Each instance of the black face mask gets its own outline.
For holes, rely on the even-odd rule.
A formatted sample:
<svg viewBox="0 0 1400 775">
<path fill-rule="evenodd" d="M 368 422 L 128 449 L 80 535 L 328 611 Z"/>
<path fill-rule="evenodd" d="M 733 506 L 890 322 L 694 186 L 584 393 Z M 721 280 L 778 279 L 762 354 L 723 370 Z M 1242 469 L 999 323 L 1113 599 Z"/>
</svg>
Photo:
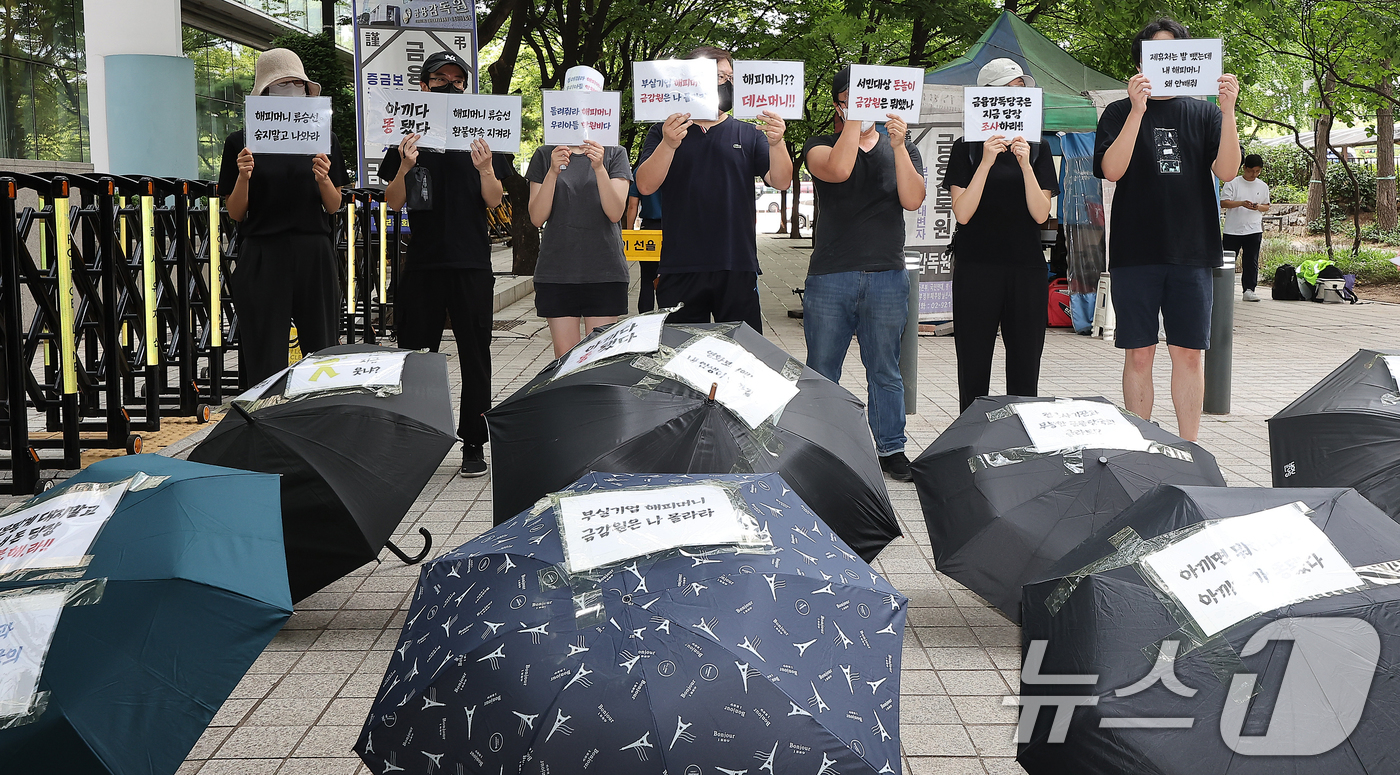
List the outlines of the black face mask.
<svg viewBox="0 0 1400 775">
<path fill-rule="evenodd" d="M 719 112 L 725 113 L 731 110 L 733 101 L 733 86 L 732 82 L 724 82 L 719 84 L 718 89 L 719 102 L 718 105 Z"/>
<path fill-rule="evenodd" d="M 458 89 L 455 84 L 449 82 L 438 86 L 431 86 L 429 91 L 436 93 L 457 94 L 464 93 L 464 88 Z"/>
</svg>

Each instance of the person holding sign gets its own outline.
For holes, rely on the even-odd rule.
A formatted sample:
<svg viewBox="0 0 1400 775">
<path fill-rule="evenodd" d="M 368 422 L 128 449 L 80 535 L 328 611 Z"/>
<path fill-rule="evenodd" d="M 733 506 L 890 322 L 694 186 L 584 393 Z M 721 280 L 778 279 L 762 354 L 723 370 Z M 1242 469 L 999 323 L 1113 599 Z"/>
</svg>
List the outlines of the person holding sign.
<svg viewBox="0 0 1400 775">
<path fill-rule="evenodd" d="M 260 154 L 255 159 L 242 128 L 225 139 L 218 185 L 230 216 L 238 223 L 238 265 L 230 280 L 230 289 L 239 320 L 241 384 L 253 385 L 287 366 L 289 332 L 294 321 L 303 350 L 309 353 L 338 343 L 339 295 L 338 263 L 331 237 L 331 214 L 339 210 L 342 200 L 341 187 L 350 184 L 338 138 L 331 134 L 328 153 L 309 155 Z M 296 98 L 319 97 L 321 86 L 308 78 L 296 53 L 280 48 L 262 52 L 256 64 L 252 94 Z"/>
<path fill-rule="evenodd" d="M 965 411 L 976 398 L 989 394 L 994 349 L 999 328 L 1006 352 L 1006 394 L 1037 397 L 1038 381 L 1046 327 L 1047 270 L 1038 226 L 1050 216 L 1052 198 L 1060 192 L 1051 153 L 1040 143 L 1029 143 L 1021 136 L 993 135 L 980 145 L 960 138 L 953 144 L 942 186 L 951 193 L 953 213 L 958 225 L 953 239 L 954 265 L 952 289 L 960 410 Z M 1034 87 L 1034 80 L 1012 59 L 991 60 L 978 72 L 978 87 Z"/>
<path fill-rule="evenodd" d="M 1197 441 L 1204 390 L 1203 351 L 1209 347 L 1214 268 L 1222 265 L 1222 241 L 1215 178 L 1227 183 L 1235 178 L 1241 161 L 1235 110 L 1239 89 L 1235 76 L 1226 74 L 1217 79 L 1218 106 L 1192 97 L 1153 97 L 1153 83 L 1142 71 L 1142 52 L 1145 41 L 1184 41 L 1190 34 L 1179 22 L 1164 18 L 1148 24 L 1133 40 L 1132 53 L 1140 72 L 1128 81 L 1129 97 L 1109 104 L 1098 122 L 1094 163 L 1096 176 L 1116 183 L 1110 226 L 1109 253 L 1112 298 L 1117 319 L 1115 345 L 1125 351 L 1123 388 L 1125 408 L 1149 420 L 1154 406 L 1153 363 L 1158 341 L 1158 314 L 1164 325 L 1172 368 L 1171 393 L 1178 424 L 1177 434 L 1186 440 Z"/>
<path fill-rule="evenodd" d="M 390 208 L 408 207 L 413 229 L 405 267 L 397 283 L 395 298 L 399 347 L 438 351 L 446 318 L 450 315 L 461 365 L 462 393 L 458 434 L 463 442 L 462 477 L 478 477 L 487 472 L 483 448 L 488 439 L 483 413 L 490 408 L 491 386 L 490 348 L 494 290 L 487 212 L 501 203 L 503 191 L 502 179 L 513 171 L 505 157 L 493 154 L 485 139 L 473 140 L 470 151 L 437 152 L 416 147 L 417 135 L 410 135 L 387 152 L 377 172 L 386 185 L 385 200 Z M 420 74 L 420 90 L 463 93 L 469 68 L 457 55 L 442 50 L 427 57 Z"/>
<path fill-rule="evenodd" d="M 733 58 L 729 52 L 709 46 L 693 50 L 686 59 L 715 59 L 720 89 L 719 114 L 717 120 L 692 120 L 690 113 L 676 113 L 649 130 L 637 169 L 637 186 L 641 195 L 662 191 L 669 216 L 658 269 L 657 302 L 658 307 L 685 306 L 670 315 L 670 322 L 743 321 L 762 333 L 762 318 L 757 287 L 758 266 L 753 206 L 753 177 L 760 176 L 772 187 L 785 191 L 792 182 L 793 165 L 782 139 L 787 125 L 774 111 L 764 110 L 761 128 L 729 117 L 733 99 Z"/>
<path fill-rule="evenodd" d="M 632 171 L 626 150 L 619 146 L 604 146 L 590 139 L 578 147 L 542 145 L 535 150 L 525 175 L 530 182 L 529 216 L 536 227 L 544 227 L 534 279 L 537 313 L 548 321 L 556 359 L 581 342 L 580 321 L 585 331 L 613 323 L 627 312 L 629 276 L 618 224 L 625 212 Z M 579 77 L 566 80 L 565 91 L 602 91 L 601 74 L 595 78 Z"/>
<path fill-rule="evenodd" d="M 868 418 L 882 469 L 897 481 L 912 481 L 905 450 L 905 401 L 899 359 L 908 310 L 909 281 L 904 262 L 905 212 L 919 209 L 926 195 L 922 161 L 918 150 L 908 139 L 906 121 L 891 112 L 883 132 L 873 123 L 865 129 L 860 121 L 845 121 L 852 70 L 848 67 L 835 74 L 832 87 L 836 134 L 811 137 L 803 151 L 825 214 L 817 222 L 803 303 L 808 365 L 837 384 L 853 334 L 858 340 L 868 383 Z"/>
</svg>

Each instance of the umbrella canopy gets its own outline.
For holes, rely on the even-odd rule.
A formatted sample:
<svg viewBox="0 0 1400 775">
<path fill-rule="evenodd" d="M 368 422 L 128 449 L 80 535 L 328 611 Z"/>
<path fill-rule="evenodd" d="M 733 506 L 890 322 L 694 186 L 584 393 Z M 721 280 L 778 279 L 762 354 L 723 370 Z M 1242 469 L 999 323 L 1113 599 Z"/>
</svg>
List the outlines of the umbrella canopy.
<svg viewBox="0 0 1400 775">
<path fill-rule="evenodd" d="M 1351 489 L 1202 488 L 1165 485 L 1145 495 L 1025 590 L 1023 642 L 1027 656 L 1023 674 L 1044 676 L 1040 682 L 1022 682 L 1021 696 L 1076 696 L 1089 707 L 1075 708 L 1064 742 L 1051 742 L 1047 708 L 1017 757 L 1029 774 L 1236 775 L 1394 773 L 1400 766 L 1395 740 L 1400 732 L 1400 585 L 1385 582 L 1338 594 L 1355 565 L 1360 579 L 1394 577 L 1392 562 L 1400 558 L 1400 527 Z M 1066 676 L 1089 676 L 1092 687 L 1070 684 Z M 1128 720 L 1155 719 L 1157 724 L 1133 729 Z M 1290 506 L 1300 501 L 1311 513 Z"/>
<path fill-rule="evenodd" d="M 1400 388 L 1400 351 L 1363 349 L 1268 421 L 1274 487 L 1352 487 L 1393 518 L 1400 519 Z"/>
<path fill-rule="evenodd" d="M 630 773 L 803 772 L 847 775 L 899 771 L 899 676 L 906 599 L 861 560 L 814 515 L 778 475 L 589 475 L 569 489 L 575 493 L 609 493 L 637 503 L 670 499 L 680 485 L 714 485 L 735 490 L 739 509 L 764 524 L 773 541 L 767 549 L 699 548 L 639 556 L 570 577 L 555 507 L 548 501 L 426 565 L 401 637 L 355 750 L 374 772 L 432 764 L 443 771 L 528 771 Z"/>
<path fill-rule="evenodd" d="M 1033 580 L 1144 493 L 1160 483 L 1226 485 L 1212 454 L 1134 415 L 1119 415 L 1148 442 L 1156 442 L 1148 451 L 1090 447 L 1036 454 L 1023 417 L 1008 410 L 1018 404 L 1045 405 L 1056 398 L 980 397 L 939 436 L 911 465 L 935 557 L 936 567 L 987 600 L 1014 621 L 1020 623 L 1021 585 Z M 1105 398 L 1086 399 L 1111 406 Z"/>
<path fill-rule="evenodd" d="M 686 473 L 777 472 L 858 555 L 869 560 L 900 533 L 861 402 L 848 391 L 795 360 L 745 324 L 665 325 L 661 335 L 661 354 L 654 357 L 617 356 L 555 378 L 559 367 L 552 364 L 525 386 L 486 414 L 494 458 L 493 487 L 495 522 L 500 524 L 548 493 L 559 490 L 591 471 Z M 704 337 L 737 344 L 774 371 L 795 376 L 798 391 L 777 417 L 752 428 L 719 402 L 656 368 L 669 356 Z"/>
<path fill-rule="evenodd" d="M 252 402 L 247 410 L 236 398 L 231 411 L 189 455 L 194 461 L 282 475 L 282 506 L 288 570 L 293 601 L 299 601 L 376 557 L 454 444 L 456 436 L 445 355 L 410 351 L 403 363 L 400 394 L 347 391 L 306 395 L 295 400 L 281 400 L 295 371 L 277 376 L 259 395 L 275 397 Z M 365 345 L 345 345 L 320 350 L 315 356 L 405 352 Z"/>
<path fill-rule="evenodd" d="M 89 550 L 90 564 L 72 574 L 93 582 L 101 597 L 95 603 L 62 608 L 37 688 L 48 693 L 46 708 L 28 723 L 0 730 L 0 759 L 6 772 L 147 775 L 174 773 L 232 690 L 292 612 L 283 553 L 277 478 L 152 455 L 138 455 L 100 461 L 36 500 L 44 504 L 74 493 L 85 483 L 111 483 L 142 473 L 150 477 L 124 494 Z M 17 590 L 39 586 L 56 589 L 74 581 L 63 579 L 0 582 L 0 604 Z"/>
</svg>

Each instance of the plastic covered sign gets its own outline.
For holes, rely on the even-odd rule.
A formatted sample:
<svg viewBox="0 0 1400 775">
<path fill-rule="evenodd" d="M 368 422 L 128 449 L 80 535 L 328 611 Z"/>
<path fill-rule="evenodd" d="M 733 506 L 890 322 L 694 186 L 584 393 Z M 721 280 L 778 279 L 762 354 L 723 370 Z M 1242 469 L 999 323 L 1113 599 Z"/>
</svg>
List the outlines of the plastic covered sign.
<svg viewBox="0 0 1400 775">
<path fill-rule="evenodd" d="M 1021 418 L 1036 453 L 1049 453 L 1084 447 L 1145 451 L 1150 444 L 1114 405 L 1092 401 L 1069 400 L 1065 401 L 1016 403 L 1010 407 Z"/>
<path fill-rule="evenodd" d="M 668 309 L 658 313 L 639 315 L 616 323 L 602 334 L 584 341 L 572 349 L 558 368 L 554 378 L 562 377 L 585 365 L 616 355 L 656 352 L 660 347 L 660 340 L 666 317 L 673 310 Z"/>
<path fill-rule="evenodd" d="M 686 384 L 708 395 L 713 388 L 715 400 L 730 410 L 751 428 L 756 428 L 788 403 L 799 392 L 799 388 L 738 344 L 718 338 L 712 337 L 698 340 L 682 348 L 663 366 L 664 370 Z"/>
<path fill-rule="evenodd" d="M 84 567 L 88 561 L 90 548 L 133 480 L 126 479 L 110 484 L 84 483 L 75 484 L 0 516 L 0 579 L 41 571 Z"/>
<path fill-rule="evenodd" d="M 303 360 L 291 368 L 284 393 L 287 399 L 317 393 L 352 391 L 357 392 L 369 392 L 381 395 L 394 395 L 402 392 L 402 373 L 407 351 L 391 352 L 351 353 L 340 355 L 312 356 Z"/>
<path fill-rule="evenodd" d="M 31 714 L 39 699 L 38 685 L 44 663 L 67 596 L 65 587 L 49 586 L 0 592 L 0 722 Z"/>
</svg>

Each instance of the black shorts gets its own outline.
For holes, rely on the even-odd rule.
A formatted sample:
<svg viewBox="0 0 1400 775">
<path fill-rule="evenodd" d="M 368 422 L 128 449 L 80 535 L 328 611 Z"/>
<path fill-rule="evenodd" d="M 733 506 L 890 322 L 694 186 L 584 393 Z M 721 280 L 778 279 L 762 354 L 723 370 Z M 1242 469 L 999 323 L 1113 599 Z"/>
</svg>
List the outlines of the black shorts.
<svg viewBox="0 0 1400 775">
<path fill-rule="evenodd" d="M 535 282 L 535 304 L 538 315 L 545 318 L 574 317 L 619 317 L 627 314 L 628 307 L 627 282 L 580 283 L 545 283 Z"/>
<path fill-rule="evenodd" d="M 1158 344 L 1158 315 L 1160 311 L 1168 345 L 1203 351 L 1209 349 L 1213 292 L 1213 269 L 1208 267 L 1173 265 L 1149 265 L 1110 268 L 1111 293 L 1116 319 L 1115 346 L 1121 349 L 1136 349 Z"/>
</svg>

